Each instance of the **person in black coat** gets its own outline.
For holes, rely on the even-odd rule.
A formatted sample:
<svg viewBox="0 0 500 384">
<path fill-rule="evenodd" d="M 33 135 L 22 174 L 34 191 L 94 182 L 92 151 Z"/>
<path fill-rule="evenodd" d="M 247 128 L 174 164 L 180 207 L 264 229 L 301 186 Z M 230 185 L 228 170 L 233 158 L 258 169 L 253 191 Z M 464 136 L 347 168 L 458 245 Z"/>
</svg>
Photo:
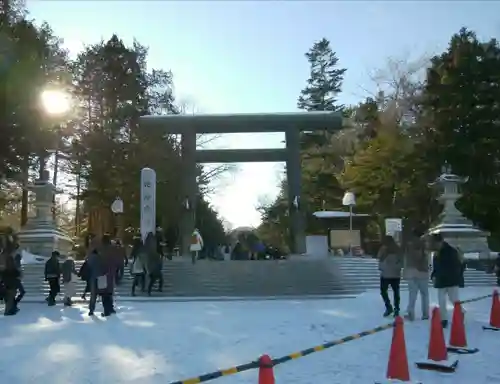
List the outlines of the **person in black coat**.
<svg viewBox="0 0 500 384">
<path fill-rule="evenodd" d="M 86 294 L 91 292 L 90 275 L 90 271 L 88 263 L 88 258 L 86 258 L 80 268 L 78 272 L 78 276 L 81 280 L 86 282 L 86 285 L 84 289 L 83 293 L 81 297 L 84 300 L 86 300 Z"/>
<path fill-rule="evenodd" d="M 431 248 L 434 252 L 433 263 L 433 268 L 431 276 L 434 286 L 438 291 L 438 299 L 443 327 L 446 328 L 448 323 L 447 302 L 446 296 L 453 304 L 459 301 L 459 287 L 462 281 L 463 272 L 463 268 L 459 252 L 453 247 L 444 241 L 441 234 L 433 234 L 430 238 L 430 244 Z"/>
<path fill-rule="evenodd" d="M 496 275 L 497 279 L 497 286 L 499 286 L 500 288 L 500 254 L 499 252 L 495 261 L 494 270 L 494 271 Z"/>
<path fill-rule="evenodd" d="M 0 276 L 2 280 L 3 286 L 3 298 L 5 303 L 4 314 L 6 316 L 14 315 L 18 312 L 18 308 L 16 304 L 15 298 L 18 286 L 18 281 L 20 276 L 20 272 L 16 267 L 15 262 L 10 250 L 7 249 L 0 255 L 2 267 L 0 272 Z"/>
<path fill-rule="evenodd" d="M 49 306 L 52 306 L 56 304 L 55 300 L 57 295 L 60 291 L 60 284 L 59 282 L 61 274 L 61 269 L 58 258 L 60 255 L 58 251 L 53 251 L 50 258 L 46 261 L 44 275 L 45 273 L 45 279 L 49 284 L 49 295 L 46 300 Z"/>
</svg>

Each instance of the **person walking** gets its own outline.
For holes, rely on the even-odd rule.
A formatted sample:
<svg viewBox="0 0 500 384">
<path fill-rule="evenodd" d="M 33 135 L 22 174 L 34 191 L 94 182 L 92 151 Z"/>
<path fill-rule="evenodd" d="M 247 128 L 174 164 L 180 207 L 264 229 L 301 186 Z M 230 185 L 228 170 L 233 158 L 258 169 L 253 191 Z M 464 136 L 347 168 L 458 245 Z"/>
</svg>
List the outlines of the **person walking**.
<svg viewBox="0 0 500 384">
<path fill-rule="evenodd" d="M 382 245 L 378 253 L 380 276 L 380 292 L 385 305 L 384 317 L 390 316 L 392 313 L 395 316 L 399 316 L 400 308 L 400 285 L 402 264 L 402 258 L 400 249 L 393 237 L 388 235 L 383 238 Z M 394 307 L 391 303 L 388 294 L 389 286 L 392 289 L 394 298 Z"/>
<path fill-rule="evenodd" d="M 97 237 L 93 237 L 90 242 L 88 249 L 89 253 L 87 258 L 88 278 L 90 289 L 89 311 L 88 315 L 93 317 L 94 313 L 98 294 L 98 278 L 103 275 L 103 269 L 104 271 L 102 256 L 99 251 L 100 251 L 100 246 L 99 241 Z"/>
<path fill-rule="evenodd" d="M 15 261 L 12 255 L 13 250 L 11 245 L 7 243 L 0 254 L 0 277 L 2 282 L 3 298 L 5 306 L 4 309 L 4 316 L 8 316 L 15 315 L 19 310 L 15 302 L 15 298 L 18 286 L 19 270 L 16 268 Z"/>
<path fill-rule="evenodd" d="M 56 303 L 55 299 L 60 291 L 60 286 L 59 282 L 61 271 L 59 260 L 60 253 L 57 251 L 53 251 L 50 257 L 45 264 L 45 269 L 44 273 L 45 277 L 45 281 L 48 281 L 49 285 L 49 294 L 46 300 L 49 306 L 54 306 Z"/>
<path fill-rule="evenodd" d="M 116 248 L 112 243 L 110 234 L 104 234 L 102 238 L 101 245 L 99 253 L 102 259 L 102 270 L 98 280 L 98 285 L 99 295 L 101 296 L 103 307 L 103 311 L 102 316 L 108 316 L 116 312 L 114 306 L 114 289 L 116 278 L 120 265 Z"/>
<path fill-rule="evenodd" d="M 125 269 L 128 263 L 128 259 L 127 257 L 125 248 L 122 245 L 119 239 L 118 238 L 115 242 L 115 249 L 118 266 L 116 281 L 117 285 L 120 284 L 123 278 Z"/>
<path fill-rule="evenodd" d="M 76 269 L 75 262 L 72 258 L 68 256 L 62 265 L 62 278 L 64 289 L 64 301 L 63 299 L 64 306 L 72 306 L 72 299 L 76 292 L 75 286 L 76 282 L 77 274 Z"/>
<path fill-rule="evenodd" d="M 26 292 L 22 281 L 23 274 L 22 273 L 22 253 L 19 246 L 19 243 L 16 242 L 14 245 L 13 257 L 14 257 L 15 266 L 19 272 L 17 280 L 17 295 L 14 302 L 16 309 L 19 304 L 24 296 Z"/>
<path fill-rule="evenodd" d="M 493 269 L 497 279 L 497 286 L 500 287 L 500 253 L 498 253 L 495 262 L 494 267 Z"/>
<path fill-rule="evenodd" d="M 146 267 L 148 275 L 149 282 L 148 283 L 148 296 L 151 296 L 154 284 L 158 281 L 159 286 L 158 291 L 161 292 L 163 287 L 162 264 L 162 255 L 158 251 L 157 247 L 157 243 L 155 237 L 152 233 L 149 233 L 146 238 L 145 242 L 145 246 L 147 254 L 147 262 Z"/>
<path fill-rule="evenodd" d="M 415 305 L 419 292 L 421 299 L 421 313 L 423 321 L 429 319 L 429 263 L 423 240 L 422 241 L 423 232 L 415 228 L 412 232 L 412 237 L 407 245 L 405 255 L 405 263 L 403 276 L 408 281 L 409 296 L 407 314 L 408 319 L 412 321 L 415 320 Z"/>
<path fill-rule="evenodd" d="M 204 244 L 203 239 L 198 229 L 196 228 L 195 228 L 191 236 L 190 253 L 191 251 L 192 264 L 194 265 L 199 258 L 199 253 L 203 250 Z"/>
<path fill-rule="evenodd" d="M 131 295 L 135 297 L 135 292 L 136 286 L 141 285 L 141 291 L 144 292 L 145 288 L 145 278 L 144 247 L 140 238 L 134 238 L 133 247 L 131 253 L 132 260 L 130 270 L 130 272 L 133 278 Z"/>
<path fill-rule="evenodd" d="M 447 296 L 452 304 L 459 302 L 459 288 L 462 278 L 462 265 L 458 251 L 444 240 L 441 234 L 434 234 L 430 236 L 430 247 L 435 252 L 432 262 L 433 267 L 431 275 L 431 278 L 438 293 L 438 301 L 442 322 L 443 328 L 447 328 L 448 323 Z"/>
<path fill-rule="evenodd" d="M 78 277 L 82 280 L 86 282 L 86 284 L 83 292 L 81 298 L 86 301 L 86 294 L 91 292 L 90 270 L 89 268 L 88 259 L 88 254 L 85 259 L 78 272 Z"/>
</svg>

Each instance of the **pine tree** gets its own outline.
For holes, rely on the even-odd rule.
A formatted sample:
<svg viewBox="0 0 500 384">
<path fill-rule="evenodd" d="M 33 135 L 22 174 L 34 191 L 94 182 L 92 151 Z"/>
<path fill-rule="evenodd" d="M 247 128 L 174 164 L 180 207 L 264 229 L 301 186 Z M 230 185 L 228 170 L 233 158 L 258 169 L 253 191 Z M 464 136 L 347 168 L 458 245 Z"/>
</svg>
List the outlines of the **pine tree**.
<svg viewBox="0 0 500 384">
<path fill-rule="evenodd" d="M 495 39 L 485 42 L 479 41 L 473 32 L 463 29 L 459 33 L 453 36 L 446 51 L 432 59 L 432 65 L 428 72 L 427 81 L 424 93 L 424 109 L 432 123 L 425 136 L 425 151 L 430 161 L 434 163 L 437 171 L 444 162 L 450 164 L 454 172 L 469 177 L 469 181 L 464 187 L 465 196 L 460 203 L 463 210 L 469 217 L 491 231 L 500 229 L 500 212 L 498 211 L 500 191 L 499 179 L 500 171 L 500 46 Z"/>
<path fill-rule="evenodd" d="M 325 38 L 315 43 L 305 55 L 310 65 L 310 77 L 307 82 L 307 86 L 302 90 L 297 103 L 298 108 L 307 111 L 338 111 L 342 109 L 342 105 L 337 105 L 337 97 L 340 92 L 344 76 L 346 69 L 338 68 L 338 59 L 332 49 L 329 41 Z"/>
<path fill-rule="evenodd" d="M 328 207 L 335 207 L 339 204 L 343 192 L 340 187 L 336 174 L 336 167 L 339 163 L 339 154 L 331 150 L 335 134 L 326 130 L 321 132 L 303 132 L 301 141 L 303 153 L 303 197 L 304 207 L 312 212 Z M 328 40 L 324 38 L 312 46 L 312 48 L 305 55 L 310 65 L 310 77 L 307 81 L 307 86 L 302 90 L 297 103 L 298 108 L 308 111 L 341 111 L 344 107 L 337 104 L 337 98 L 340 93 L 343 79 L 346 69 L 338 68 L 338 59 Z M 308 223 L 308 227 L 311 228 L 316 221 L 311 219 Z"/>
<path fill-rule="evenodd" d="M 328 207 L 339 207 L 343 192 L 338 181 L 337 174 L 339 170 L 338 166 L 342 155 L 332 143 L 335 139 L 334 133 L 327 131 L 327 126 L 324 131 L 303 132 L 301 136 L 302 178 L 302 208 L 306 213 L 306 225 L 309 230 L 314 230 L 318 222 L 311 216 L 312 212 Z M 309 112 L 318 111 L 341 111 L 343 106 L 337 104 L 337 98 L 340 93 L 343 79 L 346 69 L 338 68 L 338 59 L 332 49 L 328 40 L 325 38 L 313 44 L 312 48 L 305 54 L 310 66 L 310 77 L 307 81 L 306 87 L 302 90 L 297 103 L 298 108 Z M 288 230 L 283 224 L 288 222 L 285 183 L 281 187 L 281 193 L 273 204 L 263 209 L 263 225 L 260 232 L 262 233 L 273 231 L 284 233 Z M 275 241 L 280 240 L 280 245 L 284 247 L 282 235 L 271 235 Z"/>
</svg>

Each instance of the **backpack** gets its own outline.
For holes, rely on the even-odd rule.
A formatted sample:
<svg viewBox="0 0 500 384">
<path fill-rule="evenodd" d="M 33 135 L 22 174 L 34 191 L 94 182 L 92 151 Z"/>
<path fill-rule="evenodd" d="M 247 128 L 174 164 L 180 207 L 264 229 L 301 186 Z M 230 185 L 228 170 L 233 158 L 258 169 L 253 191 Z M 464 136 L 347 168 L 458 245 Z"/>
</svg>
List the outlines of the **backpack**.
<svg viewBox="0 0 500 384">
<path fill-rule="evenodd" d="M 196 232 L 192 234 L 191 240 L 191 244 L 194 245 L 198 244 L 198 236 Z"/>
</svg>

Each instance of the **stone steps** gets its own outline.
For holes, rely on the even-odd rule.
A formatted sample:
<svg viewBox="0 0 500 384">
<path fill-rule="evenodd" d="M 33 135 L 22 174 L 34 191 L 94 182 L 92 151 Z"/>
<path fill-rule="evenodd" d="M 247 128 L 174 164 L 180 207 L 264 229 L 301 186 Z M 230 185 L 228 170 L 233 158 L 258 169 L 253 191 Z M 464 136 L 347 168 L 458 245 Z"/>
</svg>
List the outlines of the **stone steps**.
<svg viewBox="0 0 500 384">
<path fill-rule="evenodd" d="M 373 259 L 366 259 L 346 258 L 338 264 L 343 276 L 346 278 L 362 281 L 363 286 L 371 288 L 378 288 L 379 286 L 378 262 Z M 471 269 L 467 269 L 464 274 L 465 286 L 474 286 L 478 287 L 485 286 L 496 286 L 496 277 L 491 274 L 486 274 L 484 271 Z M 407 289 L 407 282 L 402 279 L 401 287 Z M 341 258 L 337 258 L 335 260 L 337 261 Z M 429 284 L 432 285 L 432 284 L 429 280 Z"/>
<path fill-rule="evenodd" d="M 237 297 L 312 296 L 347 295 L 360 293 L 368 289 L 376 289 L 380 286 L 377 260 L 358 258 L 340 257 L 331 259 L 268 261 L 214 261 L 200 260 L 193 266 L 190 261 L 165 261 L 163 271 L 164 285 L 162 293 L 154 292 L 153 296 L 176 297 Z M 43 280 L 43 265 L 33 264 L 25 266 L 23 281 L 28 296 L 37 297 L 48 295 L 48 285 Z M 465 274 L 465 286 L 493 286 L 497 283 L 494 275 L 488 275 L 481 271 L 467 270 Z M 115 290 L 116 295 L 124 297 L 130 296 L 132 280 L 127 268 L 123 281 Z M 77 294 L 81 295 L 85 286 L 83 281 L 77 280 Z M 401 288 L 406 288 L 407 284 L 403 279 Z M 82 262 L 77 262 L 78 269 Z M 136 292 L 141 295 L 140 290 Z"/>
</svg>

